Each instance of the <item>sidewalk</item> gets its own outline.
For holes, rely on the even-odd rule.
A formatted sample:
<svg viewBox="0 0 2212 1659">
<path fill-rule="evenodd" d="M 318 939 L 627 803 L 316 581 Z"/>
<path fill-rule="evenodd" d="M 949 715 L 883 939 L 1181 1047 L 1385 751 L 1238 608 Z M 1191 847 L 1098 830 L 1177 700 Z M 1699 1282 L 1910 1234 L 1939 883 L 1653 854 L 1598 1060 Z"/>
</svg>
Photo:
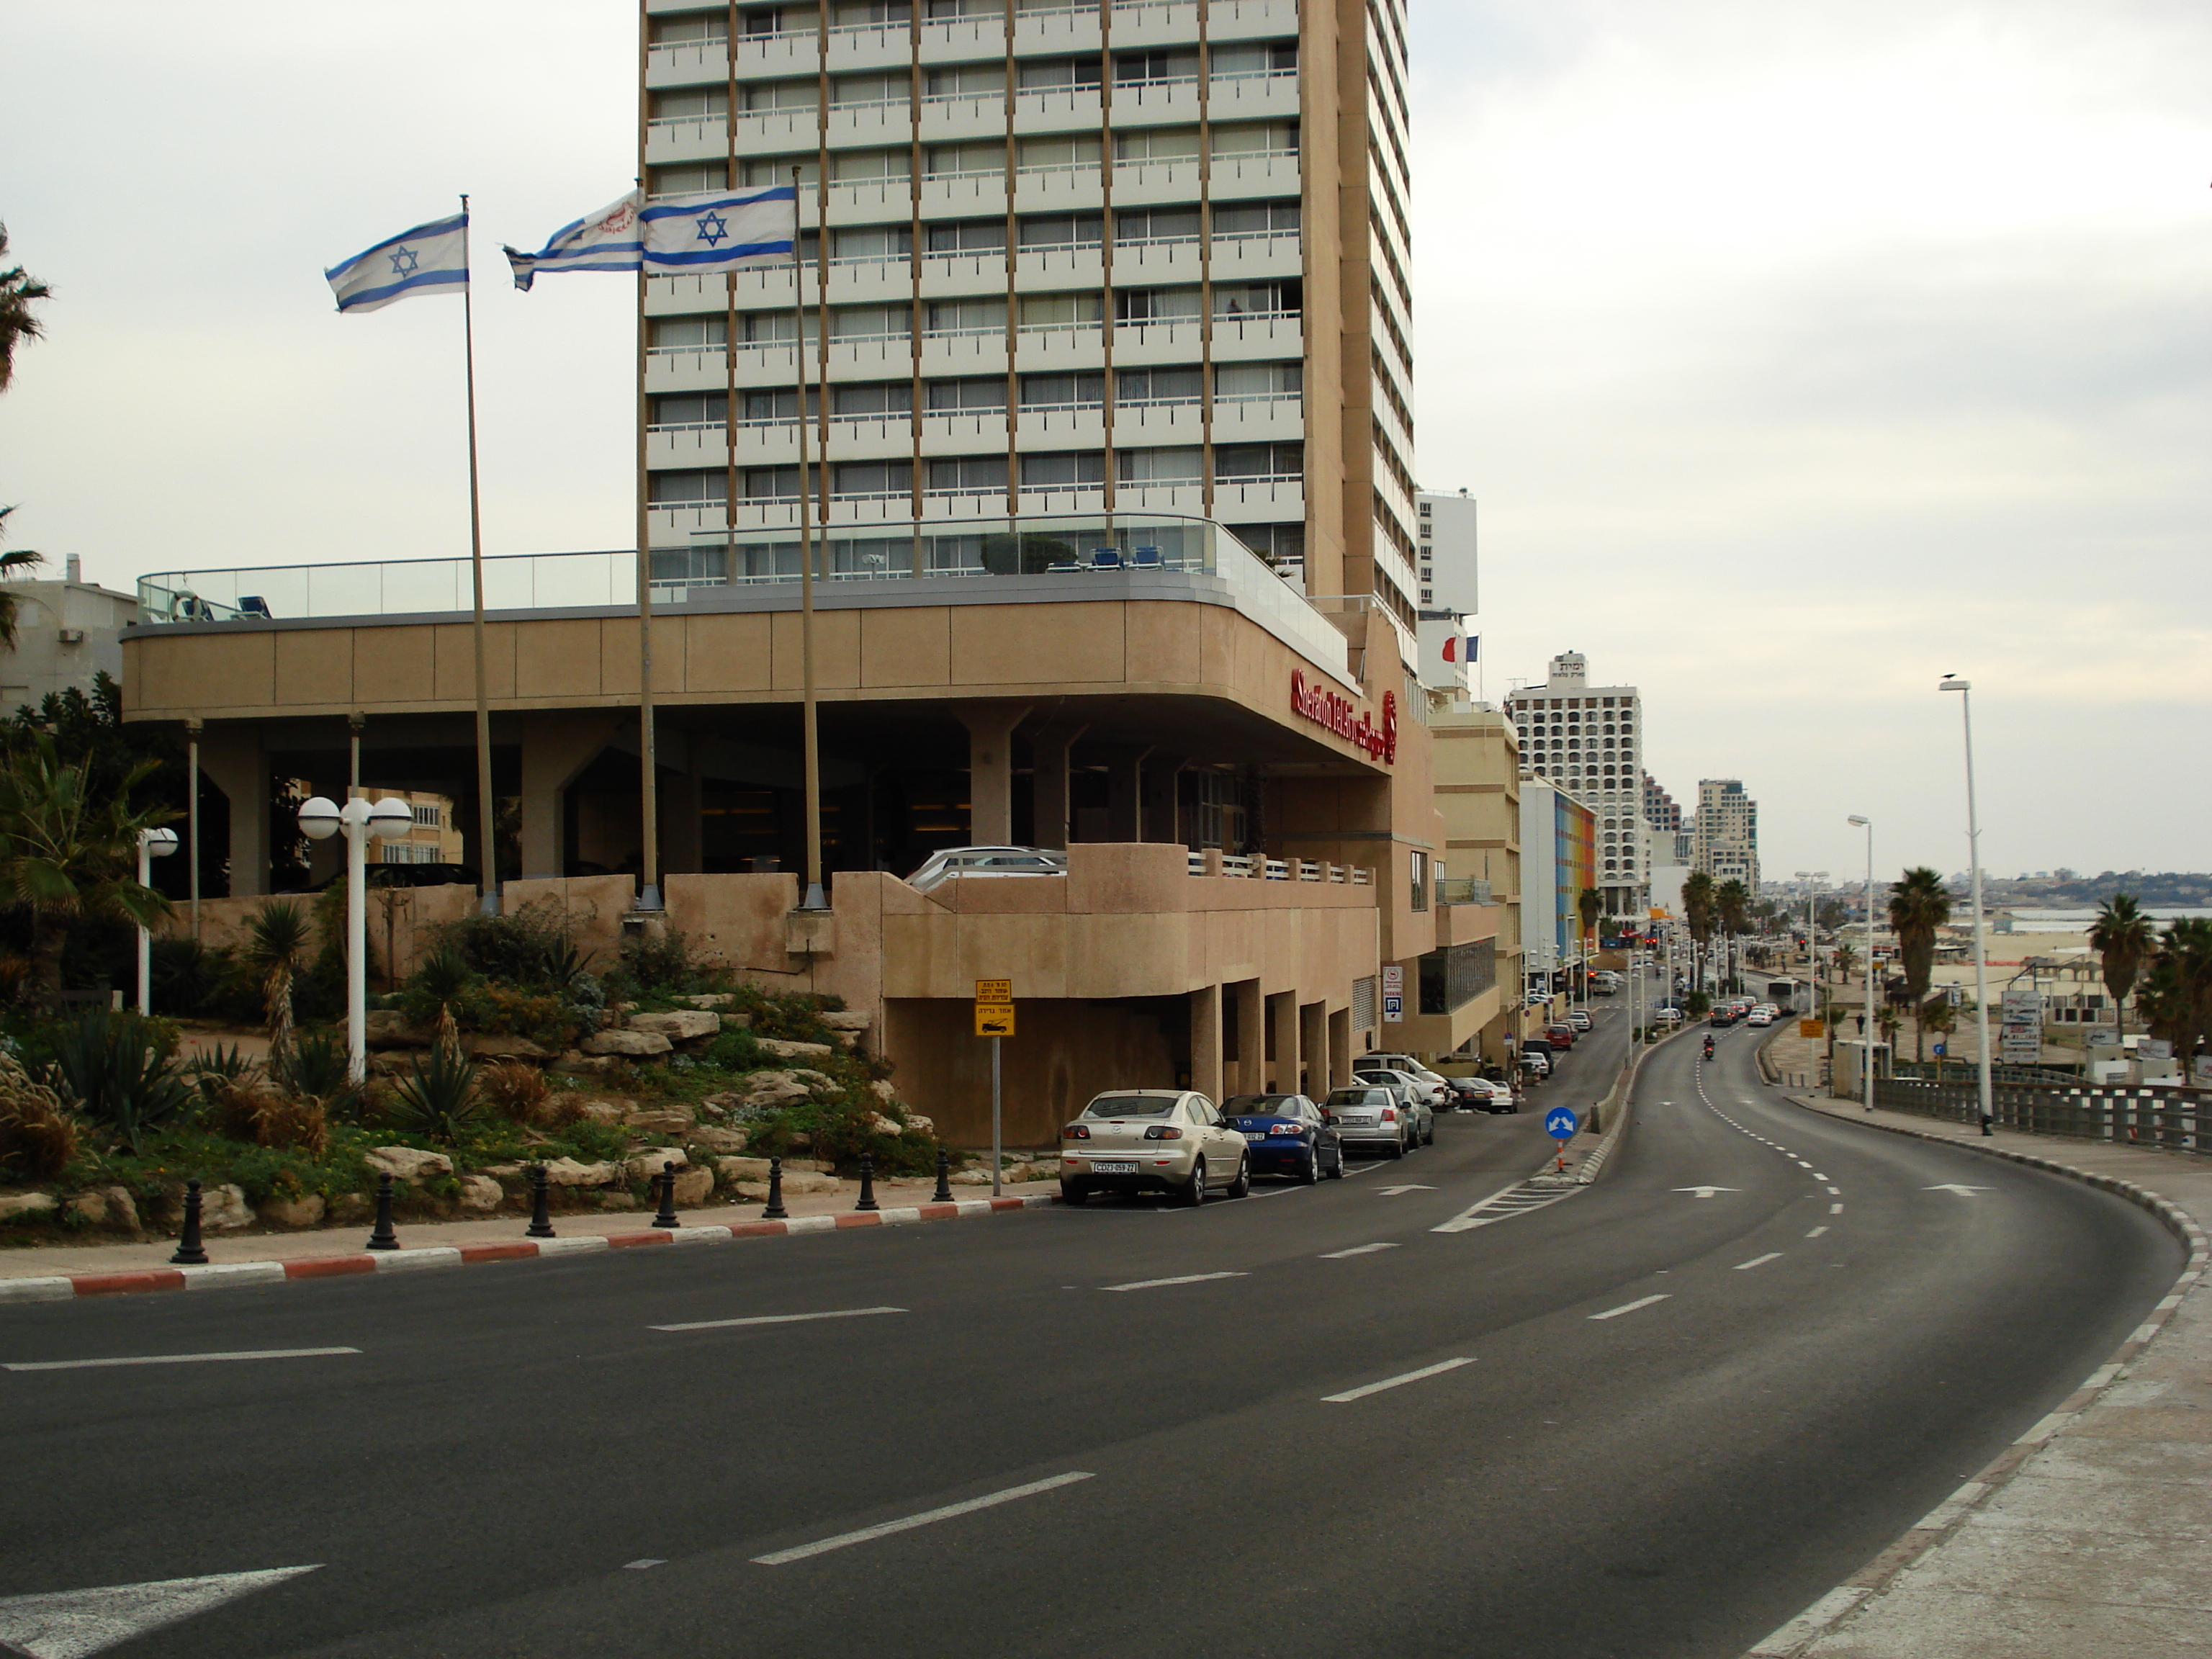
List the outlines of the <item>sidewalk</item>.
<svg viewBox="0 0 2212 1659">
<path fill-rule="evenodd" d="M 434 1266 L 457 1266 L 617 1247 L 617 1243 L 728 1242 L 731 1238 L 960 1218 L 996 1212 L 988 1186 L 954 1186 L 952 1205 L 932 1204 L 934 1180 L 886 1180 L 874 1183 L 878 1212 L 855 1212 L 859 1184 L 845 1181 L 839 1191 L 787 1195 L 787 1222 L 763 1223 L 760 1202 L 681 1211 L 681 1227 L 671 1232 L 652 1230 L 650 1209 L 556 1213 L 553 1241 L 529 1241 L 526 1214 L 502 1213 L 477 1219 L 398 1224 L 400 1250 L 368 1255 L 367 1224 L 291 1232 L 210 1235 L 204 1240 L 210 1267 L 170 1270 L 175 1239 L 33 1246 L 0 1250 L 0 1304 L 94 1293 L 167 1289 Z M 1018 1209 L 1045 1203 L 1059 1193 L 1056 1181 L 1006 1184 L 999 1207 Z M 116 1281 L 94 1287 L 70 1283 L 89 1277 Z"/>
<path fill-rule="evenodd" d="M 1752 1659 L 2165 1659 L 2212 1649 L 2212 1279 L 2208 1279 L 2205 1230 L 2212 1222 L 2212 1158 L 2002 1131 L 1986 1139 L 1973 1127 L 1791 1093 L 1795 1103 L 1835 1117 L 2078 1171 L 2148 1206 L 2164 1200 L 2162 1218 L 2187 1239 L 2191 1257 L 2172 1294 L 2072 1398 L 1849 1581 L 1751 1650 Z"/>
</svg>

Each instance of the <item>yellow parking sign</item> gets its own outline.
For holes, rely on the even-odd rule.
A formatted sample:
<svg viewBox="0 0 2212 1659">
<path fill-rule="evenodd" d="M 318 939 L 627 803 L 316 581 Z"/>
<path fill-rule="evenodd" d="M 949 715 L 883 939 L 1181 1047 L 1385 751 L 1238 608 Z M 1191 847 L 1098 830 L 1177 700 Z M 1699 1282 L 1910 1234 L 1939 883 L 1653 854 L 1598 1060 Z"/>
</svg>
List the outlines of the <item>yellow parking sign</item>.
<svg viewBox="0 0 2212 1659">
<path fill-rule="evenodd" d="M 1016 1020 L 1014 1006 L 1011 1003 L 988 1003 L 978 1001 L 975 1006 L 975 1030 L 977 1036 L 1010 1037 L 1015 1035 Z"/>
</svg>

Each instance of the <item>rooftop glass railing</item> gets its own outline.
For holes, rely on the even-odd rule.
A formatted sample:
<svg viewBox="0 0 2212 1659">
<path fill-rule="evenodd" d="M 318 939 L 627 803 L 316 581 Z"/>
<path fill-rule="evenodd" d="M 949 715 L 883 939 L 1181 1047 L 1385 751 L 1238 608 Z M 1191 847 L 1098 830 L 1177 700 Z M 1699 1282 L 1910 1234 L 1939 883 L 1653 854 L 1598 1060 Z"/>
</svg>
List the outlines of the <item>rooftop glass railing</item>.
<svg viewBox="0 0 2212 1659">
<path fill-rule="evenodd" d="M 1348 678 L 1346 636 L 1224 526 L 1200 517 L 1150 513 L 1044 515 L 834 526 L 815 536 L 817 580 L 831 592 L 851 592 L 846 584 L 939 580 L 975 583 L 975 598 L 988 599 L 991 583 L 1043 579 L 1092 585 L 1101 599 L 1120 591 L 1109 578 L 1166 573 L 1216 579 L 1239 610 L 1320 666 Z M 221 623 L 467 613 L 473 606 L 471 566 L 465 557 L 154 573 L 138 581 L 141 624 Z M 654 548 L 650 559 L 656 607 L 744 608 L 749 592 L 764 600 L 798 586 L 802 553 L 796 527 L 696 531 L 687 546 Z M 483 561 L 486 610 L 501 612 L 623 607 L 636 604 L 636 558 L 630 550 L 489 556 Z"/>
</svg>

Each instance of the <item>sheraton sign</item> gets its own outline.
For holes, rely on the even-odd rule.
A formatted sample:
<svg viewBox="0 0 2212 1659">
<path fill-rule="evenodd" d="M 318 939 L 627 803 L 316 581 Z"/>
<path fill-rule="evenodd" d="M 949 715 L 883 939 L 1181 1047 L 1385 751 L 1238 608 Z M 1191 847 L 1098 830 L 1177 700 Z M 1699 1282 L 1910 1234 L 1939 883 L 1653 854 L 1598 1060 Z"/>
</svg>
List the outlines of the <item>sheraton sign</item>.
<svg viewBox="0 0 2212 1659">
<path fill-rule="evenodd" d="M 1382 696 L 1380 722 L 1364 712 L 1356 715 L 1353 703 L 1321 683 L 1309 683 L 1301 671 L 1293 671 L 1291 682 L 1291 707 L 1292 713 L 1347 740 L 1370 758 L 1394 764 L 1397 741 L 1397 712 L 1395 693 L 1386 691 Z"/>
</svg>

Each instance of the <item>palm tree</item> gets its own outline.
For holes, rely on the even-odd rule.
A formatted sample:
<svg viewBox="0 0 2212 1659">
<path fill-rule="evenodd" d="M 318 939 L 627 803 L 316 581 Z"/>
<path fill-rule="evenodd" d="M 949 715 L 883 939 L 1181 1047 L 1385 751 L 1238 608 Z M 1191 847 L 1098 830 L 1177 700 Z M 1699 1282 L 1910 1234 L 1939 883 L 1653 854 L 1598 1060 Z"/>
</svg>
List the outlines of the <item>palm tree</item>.
<svg viewBox="0 0 2212 1659">
<path fill-rule="evenodd" d="M 1928 999 L 1916 1012 L 1916 1030 L 1921 1031 L 1933 1032 L 1940 1036 L 1946 1036 L 1955 1030 L 1957 1025 L 1957 1012 L 1948 995 L 1939 995 Z M 1938 1056 L 1939 1080 L 1943 1068 L 1943 1056 Z"/>
<path fill-rule="evenodd" d="M 1581 889 L 1577 897 L 1577 908 L 1583 938 L 1588 942 L 1601 915 L 1603 908 L 1602 896 L 1594 886 Z M 1590 971 L 1589 958 L 1594 952 L 1589 945 L 1586 945 L 1583 973 L 1586 982 Z"/>
<path fill-rule="evenodd" d="M 2089 934 L 2090 945 L 2100 956 L 2103 981 L 2115 1002 L 2115 1023 L 2121 1035 L 2124 1036 L 2124 1004 L 2144 964 L 2157 946 L 2153 921 L 2142 913 L 2134 895 L 2116 892 L 2100 908 Z"/>
<path fill-rule="evenodd" d="M 95 790 L 88 777 L 91 758 L 62 763 L 51 733 L 34 732 L 27 744 L 0 760 L 0 900 L 28 908 L 32 920 L 32 996 L 40 1007 L 50 1009 L 58 1002 L 64 950 L 73 926 L 84 920 L 110 920 L 151 928 L 173 913 L 169 900 L 135 878 L 139 833 L 176 816 L 168 807 L 131 805 L 133 793 L 156 769 L 149 761 L 129 771 L 113 791 Z"/>
<path fill-rule="evenodd" d="M 2192 1081 L 2196 1051 L 2212 1023 L 2212 918 L 2186 918 L 2168 923 L 2162 939 L 2159 961 L 2168 965 L 2165 987 L 2168 1030 L 2185 1085 Z"/>
<path fill-rule="evenodd" d="M 1709 872 L 1695 872 L 1683 882 L 1682 893 L 1686 922 L 1696 948 L 1694 955 L 1698 957 L 1711 938 L 1714 921 L 1715 884 Z M 1702 973 L 1693 973 L 1693 978 L 1702 989 Z M 1693 958 L 1693 969 L 1699 964 Z"/>
<path fill-rule="evenodd" d="M 1890 887 L 1889 919 L 1898 940 L 1898 952 L 1905 974 L 1908 1002 L 1917 1010 L 1925 1003 L 1931 978 L 1936 931 L 1948 921 L 1952 898 L 1939 872 L 1923 866 L 1909 869 Z M 1924 1036 L 1916 1018 L 1916 1062 L 1924 1061 Z"/>
<path fill-rule="evenodd" d="M 11 382 L 15 349 L 21 342 L 40 337 L 44 329 L 32 309 L 33 303 L 51 297 L 49 286 L 30 276 L 20 267 L 0 270 L 0 392 L 4 392 Z M 0 224 L 0 262 L 4 262 L 8 253 L 8 240 L 4 224 Z"/>
<path fill-rule="evenodd" d="M 263 990 L 270 1044 L 268 1070 L 276 1076 L 286 1062 L 293 1045 L 293 984 L 297 973 L 307 960 L 312 933 L 305 909 L 296 903 L 279 901 L 264 905 L 252 919 L 246 955 L 248 962 L 264 975 Z"/>
<path fill-rule="evenodd" d="M 1725 939 L 1730 941 L 1749 932 L 1749 915 L 1752 896 L 1746 884 L 1739 878 L 1732 878 L 1715 890 L 1714 906 Z M 1740 990 L 1737 974 L 1732 963 L 1728 981 L 1729 988 Z"/>
<path fill-rule="evenodd" d="M 0 587 L 0 647 L 13 650 L 17 643 L 18 612 L 18 596 L 3 587 Z M 18 550 L 0 553 L 0 582 L 22 569 L 44 563 L 44 555 L 30 550 Z M 14 508 L 0 508 L 0 534 L 4 534 L 5 520 Z"/>
</svg>

